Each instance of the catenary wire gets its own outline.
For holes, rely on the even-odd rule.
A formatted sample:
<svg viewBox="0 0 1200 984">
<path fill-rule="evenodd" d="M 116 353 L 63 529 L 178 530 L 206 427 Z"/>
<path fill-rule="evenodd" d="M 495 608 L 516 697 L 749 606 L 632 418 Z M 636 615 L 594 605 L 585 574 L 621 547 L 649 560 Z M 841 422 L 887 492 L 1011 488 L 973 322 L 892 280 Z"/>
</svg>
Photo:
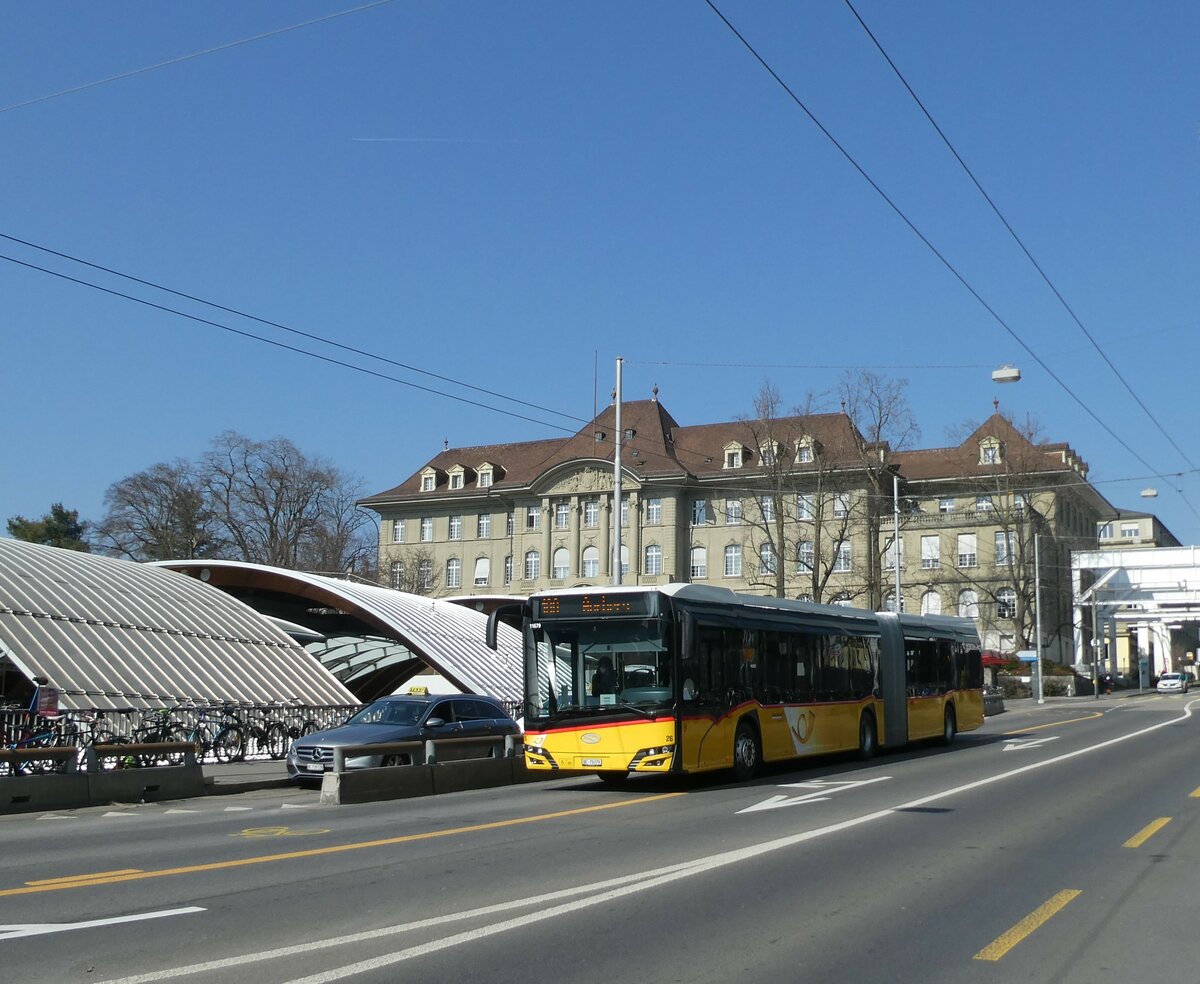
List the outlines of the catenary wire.
<svg viewBox="0 0 1200 984">
<path fill-rule="evenodd" d="M 1158 476 L 1162 473 L 1102 420 L 1001 316 L 950 261 L 917 226 L 816 116 L 740 31 L 733 25 L 712 0 L 705 0 L 707 5 L 752 56 L 845 159 L 860 175 L 957 281 L 968 291 L 985 310 L 1089 417 L 1134 458 Z M 1175 489 L 1192 513 L 1200 520 L 1200 513 L 1179 489 Z"/>
<path fill-rule="evenodd" d="M 1076 325 L 1136 403 L 1158 430 L 1189 466 L 1195 469 L 1195 463 L 1169 433 L 1137 393 L 1082 321 L 1009 222 L 909 83 L 878 39 L 865 22 L 850 0 L 843 1 L 960 166 L 1001 223 Z"/>
<path fill-rule="evenodd" d="M 30 99 L 0 108 L 0 114 L 9 112 L 114 82 L 144 74 L 163 68 L 258 41 L 338 18 L 389 4 L 395 0 L 376 0 L 366 4 L 329 14 L 303 22 L 279 28 L 253 36 L 228 42 L 199 51 L 175 57 L 167 60 Z"/>
<path fill-rule="evenodd" d="M 131 301 L 162 312 L 174 315 L 202 324 L 333 365 L 349 369 L 383 380 L 395 383 L 427 393 L 571 434 L 576 434 L 575 430 L 525 415 L 472 400 L 317 353 L 166 306 L 21 260 L 4 254 L 0 254 L 2 260 L 104 293 Z"/>
<path fill-rule="evenodd" d="M 465 382 L 332 340 L 323 336 L 307 332 L 184 292 L 83 259 L 79 257 L 0 232 L 0 238 L 145 286 L 271 327 L 357 355 L 361 356 L 487 395 L 536 410 L 584 423 L 584 419 Z"/>
</svg>

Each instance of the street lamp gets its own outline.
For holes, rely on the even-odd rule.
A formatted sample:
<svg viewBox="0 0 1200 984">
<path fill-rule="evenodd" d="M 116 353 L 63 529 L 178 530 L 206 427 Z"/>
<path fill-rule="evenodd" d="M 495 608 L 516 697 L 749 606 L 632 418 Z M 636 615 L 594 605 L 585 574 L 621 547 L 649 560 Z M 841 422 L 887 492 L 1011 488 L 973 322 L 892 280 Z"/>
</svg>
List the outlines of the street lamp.
<svg viewBox="0 0 1200 984">
<path fill-rule="evenodd" d="M 992 380 L 997 383 L 1012 383 L 1020 381 L 1021 375 L 1020 369 L 1009 364 L 1005 364 L 992 372 Z"/>
</svg>

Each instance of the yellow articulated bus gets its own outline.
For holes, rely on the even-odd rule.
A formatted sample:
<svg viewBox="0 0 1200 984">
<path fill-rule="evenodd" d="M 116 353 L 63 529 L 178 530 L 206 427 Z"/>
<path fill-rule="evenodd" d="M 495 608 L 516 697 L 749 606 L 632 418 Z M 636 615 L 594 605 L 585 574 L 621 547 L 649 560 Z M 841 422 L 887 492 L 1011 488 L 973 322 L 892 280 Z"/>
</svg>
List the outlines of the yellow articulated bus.
<svg viewBox="0 0 1200 984">
<path fill-rule="evenodd" d="M 949 744 L 957 732 L 975 729 L 983 723 L 982 666 L 977 631 L 971 619 L 937 616 L 908 616 L 737 594 L 726 588 L 672 583 L 663 587 L 576 588 L 536 593 L 524 602 L 500 607 L 490 617 L 487 640 L 494 649 L 498 620 L 521 626 L 524 643 L 524 756 L 527 769 L 594 773 L 604 779 L 619 779 L 631 773 L 687 773 L 731 769 L 740 781 L 754 777 L 761 764 L 854 750 L 869 758 L 877 749 L 933 737 Z"/>
</svg>

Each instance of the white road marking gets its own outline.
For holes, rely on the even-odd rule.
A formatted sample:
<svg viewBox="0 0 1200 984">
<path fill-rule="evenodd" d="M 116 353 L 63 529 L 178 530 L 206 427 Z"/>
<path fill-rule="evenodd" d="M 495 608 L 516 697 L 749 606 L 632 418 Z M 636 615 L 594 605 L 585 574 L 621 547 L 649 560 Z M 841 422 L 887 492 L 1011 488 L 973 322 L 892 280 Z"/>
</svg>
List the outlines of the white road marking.
<svg viewBox="0 0 1200 984">
<path fill-rule="evenodd" d="M 183 809 L 172 808 L 164 811 L 163 815 L 178 814 L 193 814 L 201 812 L 197 810 Z"/>
<path fill-rule="evenodd" d="M 44 815 L 38 818 L 40 820 L 58 820 L 77 819 L 77 817 L 65 815 L 47 814 L 49 815 Z"/>
<path fill-rule="evenodd" d="M 172 916 L 206 911 L 203 907 L 188 907 L 71 923 L 18 924 L 0 925 L 0 940 L 4 940 L 57 933 L 168 917 Z"/>
<path fill-rule="evenodd" d="M 236 812 L 249 811 L 253 809 L 251 807 L 235 806 L 232 806 L 224 808 L 223 812 Z"/>
<path fill-rule="evenodd" d="M 132 817 L 138 815 L 133 812 L 110 811 L 103 814 L 102 816 L 106 818 L 109 817 Z"/>
<path fill-rule="evenodd" d="M 688 877 L 831 835 L 999 782 L 1086 755 L 1184 721 L 1191 717 L 1190 702 L 1182 716 L 1097 744 L 1006 771 L 904 803 L 840 822 L 720 854 L 632 875 L 491 906 L 353 934 L 109 980 L 100 984 L 148 984 L 189 974 L 243 967 L 250 963 L 283 959 L 343 945 L 376 940 L 407 932 L 538 905 L 591 892 L 596 894 L 412 947 L 288 982 L 288 984 L 325 984 L 384 968 L 407 960 L 537 923 Z"/>
<path fill-rule="evenodd" d="M 804 804 L 828 801 L 834 793 L 842 792 L 852 788 L 887 780 L 892 777 L 885 776 L 866 780 L 815 780 L 797 783 L 781 784 L 779 788 L 810 789 L 814 791 L 806 796 L 791 797 L 784 795 L 776 795 L 766 800 L 736 812 L 741 814 Z"/>
<path fill-rule="evenodd" d="M 1009 738 L 1003 749 L 1005 751 L 1028 749 L 1036 748 L 1047 743 L 1058 739 L 1059 736 L 1047 736 L 1036 738 L 1025 738 L 1021 737 Z"/>
</svg>

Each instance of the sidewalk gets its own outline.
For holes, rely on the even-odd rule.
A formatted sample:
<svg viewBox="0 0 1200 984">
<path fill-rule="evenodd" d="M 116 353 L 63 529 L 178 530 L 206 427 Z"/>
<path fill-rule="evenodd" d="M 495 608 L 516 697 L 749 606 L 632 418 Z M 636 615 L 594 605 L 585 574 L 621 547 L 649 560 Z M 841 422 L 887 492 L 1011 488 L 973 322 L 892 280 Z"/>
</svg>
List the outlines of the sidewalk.
<svg viewBox="0 0 1200 984">
<path fill-rule="evenodd" d="M 279 788 L 291 788 L 294 784 L 288 775 L 285 761 L 266 759 L 223 764 L 215 763 L 204 763 L 202 767 L 207 795 L 228 795 L 262 789 Z"/>
</svg>

